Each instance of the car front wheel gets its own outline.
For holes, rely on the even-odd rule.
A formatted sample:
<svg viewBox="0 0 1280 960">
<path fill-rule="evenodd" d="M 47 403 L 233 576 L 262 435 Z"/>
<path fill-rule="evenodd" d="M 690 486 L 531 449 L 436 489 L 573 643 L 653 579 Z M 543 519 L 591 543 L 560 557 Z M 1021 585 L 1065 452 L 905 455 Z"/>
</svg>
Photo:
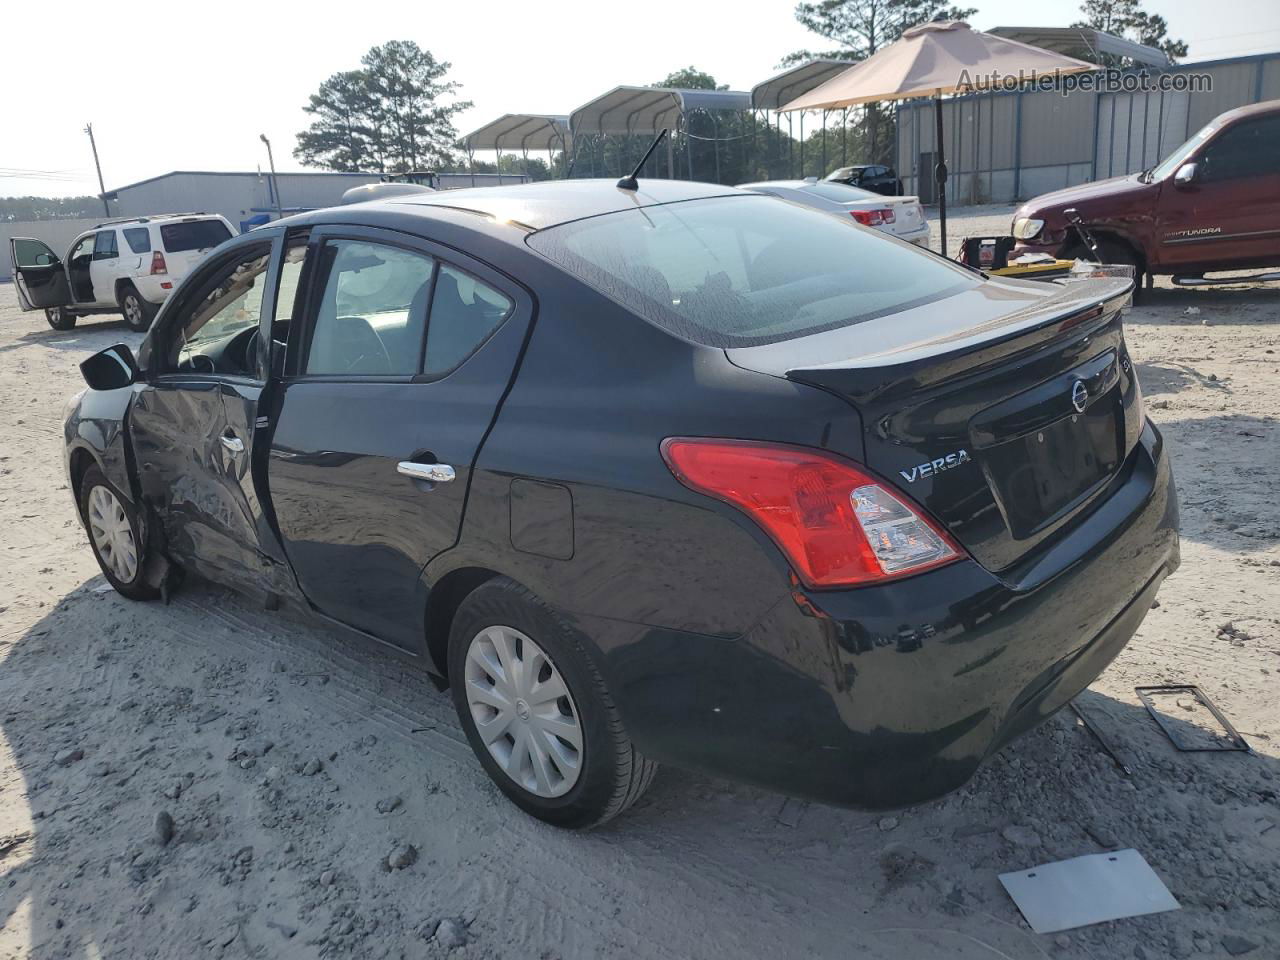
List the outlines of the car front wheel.
<svg viewBox="0 0 1280 960">
<path fill-rule="evenodd" d="M 76 315 L 72 313 L 64 306 L 45 308 L 46 320 L 52 329 L 62 331 L 73 329 L 76 323 Z"/>
<path fill-rule="evenodd" d="M 471 746 L 488 774 L 511 801 L 531 815 L 560 827 L 583 828 L 598 825 L 626 810 L 648 787 L 658 766 L 635 751 L 605 685 L 573 630 L 549 607 L 515 582 L 499 577 L 477 588 L 461 605 L 450 632 L 449 677 L 454 703 Z"/>
<path fill-rule="evenodd" d="M 114 588 L 126 598 L 138 600 L 151 600 L 160 596 L 160 591 L 145 581 L 146 549 L 144 532 L 133 507 L 106 479 L 98 467 L 93 465 L 85 474 L 80 486 L 80 505 L 93 552 L 104 575 Z"/>
</svg>

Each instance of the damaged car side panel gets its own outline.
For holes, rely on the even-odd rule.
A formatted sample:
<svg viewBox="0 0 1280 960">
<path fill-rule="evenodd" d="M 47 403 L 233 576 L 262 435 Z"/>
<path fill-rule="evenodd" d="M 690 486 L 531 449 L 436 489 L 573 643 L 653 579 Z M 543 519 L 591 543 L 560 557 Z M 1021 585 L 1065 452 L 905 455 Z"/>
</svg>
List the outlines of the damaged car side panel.
<svg viewBox="0 0 1280 960">
<path fill-rule="evenodd" d="M 89 467 L 96 464 L 105 476 L 130 503 L 137 504 L 137 491 L 133 480 L 132 451 L 126 436 L 126 416 L 135 388 L 106 391 L 85 390 L 69 401 L 64 423 L 65 455 L 64 463 L 72 497 L 76 499 L 80 479 Z"/>
<path fill-rule="evenodd" d="M 130 413 L 131 436 L 137 454 L 139 487 L 142 497 L 158 517 L 167 550 L 181 565 L 214 579 L 229 579 L 250 592 L 293 596 L 297 591 L 276 537 L 265 518 L 252 470 L 252 421 L 246 413 L 255 409 L 261 386 L 181 379 L 150 384 L 141 389 Z"/>
<path fill-rule="evenodd" d="M 163 539 L 164 551 L 186 568 L 215 580 L 227 581 L 253 595 L 302 599 L 266 507 L 264 473 L 265 447 L 257 430 L 258 406 L 266 385 L 265 352 L 256 348 L 269 334 L 274 308 L 274 287 L 283 231 L 264 231 L 222 246 L 170 300 L 139 352 L 148 372 L 145 382 L 135 385 L 135 398 L 128 415 L 130 444 L 136 457 L 135 491 L 156 521 L 154 534 Z M 236 354 L 235 369 L 213 369 L 210 363 L 174 362 L 170 354 L 184 338 L 179 325 L 207 303 L 219 311 L 213 319 L 228 313 L 241 324 L 230 342 Z M 239 268 L 226 278 L 227 267 L 254 257 L 268 258 L 266 267 L 248 282 Z"/>
</svg>

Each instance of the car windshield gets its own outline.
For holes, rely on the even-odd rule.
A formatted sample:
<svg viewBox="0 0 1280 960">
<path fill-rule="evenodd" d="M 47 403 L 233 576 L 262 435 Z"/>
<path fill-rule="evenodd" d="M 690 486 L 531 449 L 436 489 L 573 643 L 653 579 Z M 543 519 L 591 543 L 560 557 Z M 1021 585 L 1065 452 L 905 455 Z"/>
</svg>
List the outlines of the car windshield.
<svg viewBox="0 0 1280 960">
<path fill-rule="evenodd" d="M 1151 171 L 1150 175 L 1146 178 L 1146 182 L 1151 183 L 1160 181 L 1172 174 L 1217 128 L 1211 122 L 1200 130 L 1175 150 L 1163 161 Z"/>
<path fill-rule="evenodd" d="M 175 253 L 214 247 L 230 237 L 231 233 L 221 220 L 211 220 L 190 221 L 161 225 L 160 230 L 165 252 Z"/>
<path fill-rule="evenodd" d="M 807 208 L 760 195 L 705 199 L 638 208 L 567 223 L 531 234 L 530 246 L 577 277 L 658 326 L 686 340 L 721 348 L 766 344 L 869 321 L 969 289 L 982 281 L 970 272 L 854 223 Z"/>
</svg>

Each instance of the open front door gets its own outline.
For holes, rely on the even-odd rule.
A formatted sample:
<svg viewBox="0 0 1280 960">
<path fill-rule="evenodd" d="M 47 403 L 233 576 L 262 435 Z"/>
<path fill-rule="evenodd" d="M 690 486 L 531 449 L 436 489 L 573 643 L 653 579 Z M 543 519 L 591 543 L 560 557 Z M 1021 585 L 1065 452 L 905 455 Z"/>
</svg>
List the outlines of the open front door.
<svg viewBox="0 0 1280 960">
<path fill-rule="evenodd" d="M 69 305 L 71 301 L 68 279 L 62 262 L 48 245 L 38 239 L 14 237 L 10 239 L 10 249 L 14 272 L 14 284 L 21 308 L 25 311 Z"/>
</svg>

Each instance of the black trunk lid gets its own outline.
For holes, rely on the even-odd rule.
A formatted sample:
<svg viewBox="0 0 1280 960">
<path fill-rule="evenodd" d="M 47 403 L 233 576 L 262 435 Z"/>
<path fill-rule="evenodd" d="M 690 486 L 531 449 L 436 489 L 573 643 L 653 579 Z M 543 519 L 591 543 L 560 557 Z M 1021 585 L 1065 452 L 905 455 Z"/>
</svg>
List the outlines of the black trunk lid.
<svg viewBox="0 0 1280 960">
<path fill-rule="evenodd" d="M 1142 428 L 1141 397 L 1124 342 L 1120 313 L 1132 289 L 1129 280 L 1091 280 L 1059 285 L 994 280 L 955 296 L 889 317 L 776 344 L 727 351 L 734 364 L 827 389 L 849 399 L 861 415 L 863 449 L 837 451 L 861 461 L 925 507 L 987 568 L 998 573 L 1014 566 L 1059 531 L 1087 513 L 1116 479 Z"/>
</svg>

